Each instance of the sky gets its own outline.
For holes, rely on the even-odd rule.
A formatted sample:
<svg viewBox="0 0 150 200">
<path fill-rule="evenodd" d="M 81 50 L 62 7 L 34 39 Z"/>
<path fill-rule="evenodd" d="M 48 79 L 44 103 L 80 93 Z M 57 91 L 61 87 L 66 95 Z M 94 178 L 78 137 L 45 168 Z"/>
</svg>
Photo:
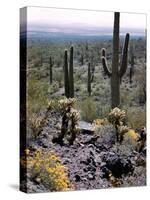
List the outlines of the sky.
<svg viewBox="0 0 150 200">
<path fill-rule="evenodd" d="M 62 9 L 50 8 L 40 7 L 28 7 L 27 13 L 28 29 L 30 32 L 31 30 L 38 31 L 61 32 L 69 33 L 92 34 L 102 33 L 107 34 L 112 33 L 113 28 L 114 14 L 113 12 L 103 11 L 88 11 L 84 10 Z M 124 32 L 128 31 L 133 32 L 139 34 L 143 34 L 145 33 L 146 25 L 146 15 L 144 14 L 128 13 L 121 13 L 120 16 L 120 32 L 124 33 Z"/>
</svg>

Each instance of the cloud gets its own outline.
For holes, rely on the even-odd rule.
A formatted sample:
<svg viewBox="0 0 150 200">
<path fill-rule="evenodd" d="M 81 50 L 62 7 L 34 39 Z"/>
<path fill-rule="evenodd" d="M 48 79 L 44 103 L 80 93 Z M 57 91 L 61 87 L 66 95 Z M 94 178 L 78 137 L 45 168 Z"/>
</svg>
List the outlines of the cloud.
<svg viewBox="0 0 150 200">
<path fill-rule="evenodd" d="M 27 10 L 28 16 L 27 20 L 28 22 L 28 30 L 48 31 L 51 32 L 62 32 L 62 31 L 67 33 L 72 32 L 76 33 L 76 32 L 80 33 L 87 32 L 87 34 L 91 34 L 107 32 L 112 32 L 113 26 L 114 16 L 114 12 L 94 11 L 79 10 L 65 9 L 47 8 L 41 7 L 28 7 L 28 12 Z M 124 33 L 124 32 L 129 30 L 134 33 L 133 29 L 134 30 L 139 33 L 144 33 L 146 28 L 146 15 L 144 14 L 126 13 L 121 13 L 120 16 L 120 31 Z"/>
</svg>

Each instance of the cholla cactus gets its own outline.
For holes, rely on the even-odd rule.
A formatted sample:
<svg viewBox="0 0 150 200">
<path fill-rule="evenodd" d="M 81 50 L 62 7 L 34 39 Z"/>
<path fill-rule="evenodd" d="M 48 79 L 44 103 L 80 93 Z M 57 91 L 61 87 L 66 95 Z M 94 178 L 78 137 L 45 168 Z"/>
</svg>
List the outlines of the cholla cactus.
<svg viewBox="0 0 150 200">
<path fill-rule="evenodd" d="M 76 101 L 76 99 L 74 98 L 67 98 L 63 99 L 58 102 L 59 106 L 59 108 L 63 111 L 67 110 L 69 108 L 73 107 Z"/>
<path fill-rule="evenodd" d="M 123 126 L 124 123 L 123 123 L 126 117 L 126 113 L 125 111 L 118 108 L 119 107 L 114 107 L 116 108 L 112 109 L 108 116 L 110 122 L 115 126 L 117 137 L 117 141 L 120 141 L 120 143 L 122 139 L 120 138 L 123 138 L 119 136 L 121 135 L 120 132 L 121 134 L 120 130 L 122 126 L 122 132 L 124 128 L 124 130 L 128 127 Z"/>
<path fill-rule="evenodd" d="M 53 100 L 49 100 L 47 104 L 48 104 L 47 109 L 47 111 L 52 110 L 54 106 L 54 101 Z"/>
<path fill-rule="evenodd" d="M 80 117 L 79 112 L 75 109 L 73 108 L 76 101 L 76 99 L 74 98 L 68 98 L 61 100 L 57 103 L 59 103 L 59 106 L 62 112 L 62 122 L 61 131 L 60 135 L 56 138 L 53 139 L 53 142 L 56 142 L 61 144 L 66 133 L 71 134 L 71 136 L 69 140 L 70 145 L 72 145 L 76 137 L 76 134 L 79 130 L 78 122 Z"/>
<path fill-rule="evenodd" d="M 117 107 L 114 108 L 114 110 L 113 108 L 109 114 L 109 120 L 114 123 L 117 123 L 119 126 L 121 122 L 122 124 L 122 122 L 126 117 L 126 112 L 123 110 L 121 110 Z"/>
<path fill-rule="evenodd" d="M 78 124 L 80 117 L 79 113 L 76 109 L 72 108 L 71 107 L 70 114 L 69 112 L 68 117 L 71 123 L 70 128 L 71 137 L 69 141 L 70 144 L 72 145 L 76 137 L 76 134 L 79 130 L 79 125 Z"/>
<path fill-rule="evenodd" d="M 123 140 L 124 134 L 128 132 L 129 131 L 129 127 L 128 126 L 120 125 L 121 126 L 118 125 L 119 141 L 122 142 Z"/>
</svg>

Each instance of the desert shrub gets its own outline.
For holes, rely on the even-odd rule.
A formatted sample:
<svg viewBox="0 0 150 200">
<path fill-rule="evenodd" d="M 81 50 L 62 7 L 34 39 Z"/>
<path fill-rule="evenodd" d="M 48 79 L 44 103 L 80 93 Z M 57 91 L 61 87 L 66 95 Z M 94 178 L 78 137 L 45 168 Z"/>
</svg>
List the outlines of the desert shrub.
<svg viewBox="0 0 150 200">
<path fill-rule="evenodd" d="M 146 184 L 146 168 L 142 166 L 138 166 L 140 167 L 136 167 L 134 171 L 132 176 L 124 176 L 122 180 L 123 180 L 123 182 L 121 186 L 124 187 L 139 186 L 145 186 Z"/>
<path fill-rule="evenodd" d="M 106 126 L 100 125 L 102 126 L 97 126 L 95 129 L 95 134 L 99 136 L 99 142 L 103 144 L 113 144 L 116 140 L 116 135 L 115 130 L 113 126 L 114 125 L 109 124 L 111 125 L 104 125 Z"/>
<path fill-rule="evenodd" d="M 21 161 L 21 166 L 23 167 L 27 167 L 28 173 L 30 174 L 31 178 L 31 179 L 44 185 L 48 190 L 53 191 L 65 191 L 71 189 L 71 185 L 68 178 L 67 174 L 67 170 L 65 166 L 62 165 L 60 159 L 56 155 L 55 153 L 51 151 L 47 151 L 42 149 L 39 149 L 34 152 L 34 154 L 32 151 L 32 156 L 30 156 L 30 150 L 26 150 L 27 158 L 27 160 L 25 160 L 22 156 Z"/>
<path fill-rule="evenodd" d="M 99 119 L 95 119 L 92 124 L 96 127 L 100 127 L 98 126 L 102 127 L 101 126 L 109 125 L 110 124 L 107 118 L 100 119 L 99 117 Z"/>
<path fill-rule="evenodd" d="M 123 139 L 123 144 L 127 146 L 128 145 L 130 145 L 134 148 L 132 149 L 136 149 L 137 145 L 138 145 L 138 141 L 139 137 L 138 133 L 136 133 L 133 129 L 129 129 L 129 131 L 124 134 Z"/>
<path fill-rule="evenodd" d="M 59 89 L 59 82 L 56 81 L 54 82 L 50 85 L 48 87 L 48 93 L 51 94 L 52 94 L 58 91 Z"/>
<path fill-rule="evenodd" d="M 124 105 L 128 105 L 129 106 L 131 104 L 132 100 L 131 96 L 129 96 L 129 92 L 127 91 L 123 91 L 121 94 L 121 98 L 120 96 L 121 100 L 121 104 Z"/>
<path fill-rule="evenodd" d="M 63 72 L 56 70 L 58 71 L 54 71 L 54 79 L 58 84 L 60 88 L 63 86 Z"/>
<path fill-rule="evenodd" d="M 81 111 L 81 116 L 82 120 L 89 121 L 87 122 L 92 122 L 93 120 L 97 118 L 97 114 L 96 110 L 97 112 L 96 108 L 96 104 L 93 100 L 92 97 L 87 97 L 86 99 L 79 103 L 79 108 Z"/>
<path fill-rule="evenodd" d="M 131 108 L 127 110 L 127 118 L 128 126 L 134 129 L 141 128 L 142 126 L 146 126 L 146 112 L 144 107 L 142 108 L 134 107 L 136 108 Z"/>
<path fill-rule="evenodd" d="M 47 124 L 49 115 L 51 110 L 54 109 L 55 103 L 54 101 L 49 101 L 46 108 L 44 112 L 34 113 L 33 114 L 29 116 L 28 121 L 29 126 L 31 129 L 31 134 L 29 130 L 28 132 L 28 136 L 29 138 L 33 138 L 36 139 L 39 134 L 40 134 L 43 129 L 43 127 Z"/>
<path fill-rule="evenodd" d="M 33 114 L 31 113 L 36 113 L 43 109 L 47 105 L 48 97 L 48 84 L 32 78 L 33 79 L 28 79 L 27 84 L 27 107 L 28 115 Z"/>
<path fill-rule="evenodd" d="M 141 70 L 142 70 L 142 74 L 140 70 L 139 70 L 137 75 L 136 78 L 137 83 L 138 87 L 137 93 L 137 97 L 139 101 L 140 106 L 141 105 L 144 105 L 146 102 L 146 66 L 144 65 Z"/>
<path fill-rule="evenodd" d="M 128 159 L 132 154 L 133 153 L 133 149 L 134 149 L 132 145 L 128 143 L 124 143 L 120 144 L 119 143 L 115 143 L 115 146 L 114 144 L 112 150 L 111 148 L 112 152 L 113 152 L 117 154 L 122 158 Z"/>
<path fill-rule="evenodd" d="M 106 118 L 107 117 L 109 112 L 110 112 L 111 108 L 111 106 L 98 103 L 97 106 L 97 115 L 102 118 Z"/>
</svg>

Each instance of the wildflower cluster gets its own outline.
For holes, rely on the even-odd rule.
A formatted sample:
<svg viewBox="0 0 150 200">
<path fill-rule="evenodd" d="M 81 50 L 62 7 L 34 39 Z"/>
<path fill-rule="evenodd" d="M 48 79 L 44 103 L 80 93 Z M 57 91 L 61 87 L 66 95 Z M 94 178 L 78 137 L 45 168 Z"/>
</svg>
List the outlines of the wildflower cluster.
<svg viewBox="0 0 150 200">
<path fill-rule="evenodd" d="M 107 119 L 105 118 L 103 119 L 96 119 L 93 121 L 92 126 L 94 130 L 102 126 L 108 125 L 109 123 Z"/>
<path fill-rule="evenodd" d="M 36 151 L 31 155 L 30 154 L 30 150 L 26 148 L 25 153 L 29 154 L 28 155 L 27 159 L 26 157 L 26 163 L 24 159 L 21 159 L 21 164 L 22 166 L 27 168 L 28 171 L 31 175 L 32 179 L 36 181 L 37 182 L 42 183 L 45 187 L 51 191 L 65 191 L 71 189 L 71 185 L 68 178 L 67 173 L 67 168 L 61 164 L 61 162 L 58 156 L 52 151 L 48 151 L 41 149 L 40 149 Z"/>
</svg>

